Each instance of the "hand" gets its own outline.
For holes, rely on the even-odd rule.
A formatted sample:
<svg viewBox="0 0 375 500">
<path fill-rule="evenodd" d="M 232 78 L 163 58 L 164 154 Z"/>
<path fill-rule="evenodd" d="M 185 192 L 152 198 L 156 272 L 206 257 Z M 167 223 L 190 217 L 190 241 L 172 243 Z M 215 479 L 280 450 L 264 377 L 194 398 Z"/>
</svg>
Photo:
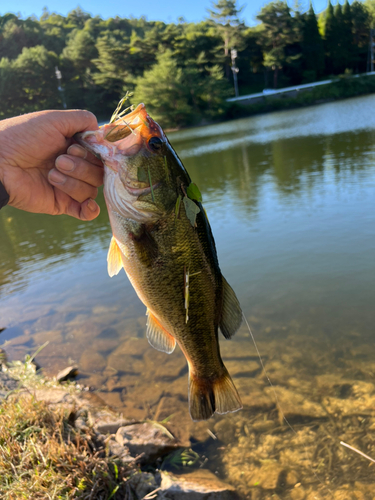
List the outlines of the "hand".
<svg viewBox="0 0 375 500">
<path fill-rule="evenodd" d="M 73 110 L 69 111 L 42 111 L 0 121 L 0 179 L 10 197 L 9 205 L 29 212 L 51 214 L 67 214 L 82 220 L 91 220 L 98 216 L 100 210 L 94 199 L 97 195 L 97 189 L 103 182 L 103 167 L 100 161 L 73 141 L 72 136 L 78 132 L 98 129 L 97 121 L 94 115 L 88 111 Z"/>
</svg>

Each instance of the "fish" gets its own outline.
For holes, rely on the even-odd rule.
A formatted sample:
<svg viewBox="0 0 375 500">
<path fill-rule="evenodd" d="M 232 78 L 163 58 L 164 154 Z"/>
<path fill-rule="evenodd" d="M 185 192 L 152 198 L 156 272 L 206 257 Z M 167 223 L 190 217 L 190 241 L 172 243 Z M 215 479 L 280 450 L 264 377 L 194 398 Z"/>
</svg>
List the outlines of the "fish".
<svg viewBox="0 0 375 500">
<path fill-rule="evenodd" d="M 150 117 L 144 104 L 139 104 L 134 110 L 95 131 L 82 132 L 75 136 L 77 142 L 101 159 L 104 165 L 104 194 L 113 235 L 107 256 L 109 276 L 117 275 L 123 267 L 138 296 L 147 309 L 147 338 L 152 347 L 169 354 L 173 352 L 177 343 L 187 360 L 189 371 L 188 395 L 190 415 L 194 421 L 206 420 L 215 413 L 222 414 L 242 409 L 241 399 L 221 358 L 218 335 L 219 329 L 226 339 L 230 339 L 240 327 L 242 320 L 241 306 L 233 290 L 221 273 L 214 239 L 198 187 L 191 181 L 190 177 L 161 127 Z"/>
</svg>

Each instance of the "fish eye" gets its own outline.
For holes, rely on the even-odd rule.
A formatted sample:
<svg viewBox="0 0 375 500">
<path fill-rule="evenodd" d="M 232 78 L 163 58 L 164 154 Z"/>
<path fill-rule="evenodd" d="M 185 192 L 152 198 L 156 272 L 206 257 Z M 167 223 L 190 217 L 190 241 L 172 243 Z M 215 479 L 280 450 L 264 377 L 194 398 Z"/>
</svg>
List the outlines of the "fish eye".
<svg viewBox="0 0 375 500">
<path fill-rule="evenodd" d="M 153 151 L 158 151 L 161 149 L 163 142 L 159 137 L 155 136 L 154 136 L 149 139 L 148 143 L 151 149 L 155 150 Z"/>
</svg>

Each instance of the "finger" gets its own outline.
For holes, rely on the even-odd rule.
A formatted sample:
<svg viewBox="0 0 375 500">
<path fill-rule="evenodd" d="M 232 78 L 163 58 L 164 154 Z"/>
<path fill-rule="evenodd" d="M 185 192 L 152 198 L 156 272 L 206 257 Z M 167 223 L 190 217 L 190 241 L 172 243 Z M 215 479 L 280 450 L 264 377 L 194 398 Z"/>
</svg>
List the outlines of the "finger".
<svg viewBox="0 0 375 500">
<path fill-rule="evenodd" d="M 92 220 L 98 216 L 100 212 L 100 208 L 96 202 L 92 199 L 88 199 L 81 203 L 80 216 L 79 218 L 82 220 Z"/>
<path fill-rule="evenodd" d="M 48 180 L 53 186 L 69 196 L 80 203 L 84 201 L 89 198 L 95 199 L 98 192 L 97 188 L 81 180 L 75 179 L 67 175 L 65 175 L 55 168 L 50 170 L 48 174 Z"/>
<path fill-rule="evenodd" d="M 67 154 L 85 159 L 91 163 L 92 163 L 99 166 L 103 166 L 103 165 L 102 161 L 93 154 L 78 144 L 77 143 L 73 143 L 67 150 Z"/>
<path fill-rule="evenodd" d="M 94 165 L 85 159 L 69 155 L 60 155 L 55 161 L 55 165 L 57 170 L 65 175 L 84 182 L 93 186 L 98 187 L 103 184 L 103 174 L 104 172 L 102 167 Z"/>
<path fill-rule="evenodd" d="M 98 125 L 97 120 L 94 114 L 88 111 L 84 110 L 67 110 L 61 112 L 59 128 L 62 134 L 66 137 L 72 137 L 75 133 L 84 131 L 89 130 L 96 130 L 99 128 Z"/>
<path fill-rule="evenodd" d="M 88 221 L 95 219 L 100 213 L 100 208 L 94 200 L 88 199 L 81 203 L 71 199 L 70 204 L 69 202 L 63 211 L 65 214 L 81 220 Z"/>
</svg>

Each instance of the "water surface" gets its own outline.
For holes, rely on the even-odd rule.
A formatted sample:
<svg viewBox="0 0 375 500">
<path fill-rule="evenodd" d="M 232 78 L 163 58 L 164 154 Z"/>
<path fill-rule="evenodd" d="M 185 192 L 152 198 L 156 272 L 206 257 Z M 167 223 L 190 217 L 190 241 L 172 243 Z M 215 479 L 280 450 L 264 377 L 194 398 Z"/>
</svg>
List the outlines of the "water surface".
<svg viewBox="0 0 375 500">
<path fill-rule="evenodd" d="M 261 368 L 248 330 L 244 325 L 233 340 L 221 342 L 223 357 L 244 401 L 244 411 L 232 415 L 218 416 L 206 423 L 192 423 L 188 415 L 186 362 L 179 351 L 170 356 L 153 350 L 145 338 L 145 311 L 123 272 L 110 280 L 106 270 L 106 255 L 111 233 L 102 196 L 98 199 L 103 211 L 97 220 L 86 224 L 69 218 L 27 214 L 8 207 L 0 211 L 0 327 L 7 327 L 0 335 L 0 342 L 12 359 L 18 359 L 49 340 L 49 344 L 37 358 L 40 365 L 51 376 L 70 363 L 78 363 L 81 382 L 93 388 L 107 402 L 134 419 L 153 418 L 159 420 L 172 416 L 168 424 L 184 445 L 193 445 L 202 457 L 200 461 L 236 486 L 246 498 L 269 499 L 274 492 L 283 498 L 331 498 L 343 488 L 357 488 L 367 499 L 366 486 L 373 481 L 366 461 L 339 446 L 340 439 L 349 442 L 375 458 L 375 443 L 371 436 L 375 420 L 375 338 L 374 334 L 375 272 L 375 95 L 293 111 L 276 113 L 170 134 L 170 139 L 194 181 L 199 185 L 216 241 L 222 271 L 238 295 L 279 398 L 279 406 Z M 266 483 L 267 465 L 279 473 L 274 484 Z M 294 433 L 282 422 L 282 411 L 294 425 Z M 219 438 L 215 441 L 207 432 L 208 428 Z"/>
</svg>

